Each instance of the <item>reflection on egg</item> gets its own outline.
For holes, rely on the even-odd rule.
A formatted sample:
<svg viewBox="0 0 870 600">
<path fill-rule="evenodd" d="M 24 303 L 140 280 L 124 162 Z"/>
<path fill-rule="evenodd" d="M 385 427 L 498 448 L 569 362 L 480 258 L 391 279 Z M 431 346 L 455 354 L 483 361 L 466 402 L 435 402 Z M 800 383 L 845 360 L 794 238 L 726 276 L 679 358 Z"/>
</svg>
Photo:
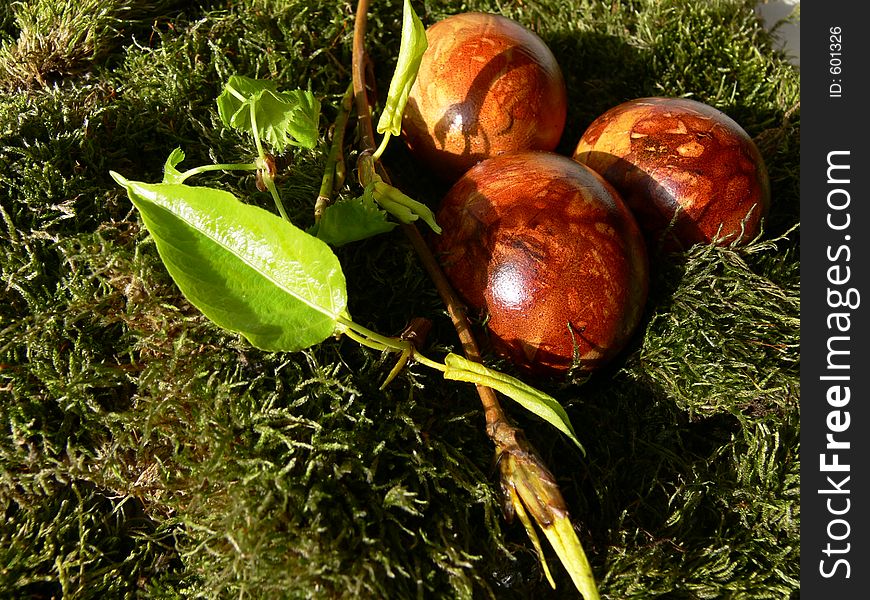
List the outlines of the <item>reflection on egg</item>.
<svg viewBox="0 0 870 600">
<path fill-rule="evenodd" d="M 589 169 L 565 157 L 543 152 L 508 153 L 484 161 L 471 169 L 448 191 L 436 217 L 444 232 L 436 239 L 435 250 L 452 285 L 468 305 L 484 318 L 493 348 L 519 365 L 535 373 L 562 373 L 572 366 L 576 357 L 580 370 L 595 370 L 609 361 L 623 348 L 640 321 L 647 295 L 648 271 L 645 243 L 633 216 L 609 184 Z"/>
</svg>

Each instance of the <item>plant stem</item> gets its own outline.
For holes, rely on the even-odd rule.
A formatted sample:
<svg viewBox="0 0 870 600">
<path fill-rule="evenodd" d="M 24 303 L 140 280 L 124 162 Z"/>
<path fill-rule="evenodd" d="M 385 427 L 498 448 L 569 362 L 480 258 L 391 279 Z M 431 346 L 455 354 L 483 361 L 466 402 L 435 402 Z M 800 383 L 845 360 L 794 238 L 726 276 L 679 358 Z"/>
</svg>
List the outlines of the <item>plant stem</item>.
<svg viewBox="0 0 870 600">
<path fill-rule="evenodd" d="M 344 316 L 337 317 L 338 322 L 356 335 L 372 341 L 380 346 L 376 349 L 402 352 L 408 349 L 412 345 L 409 341 L 391 337 L 380 334 L 361 325 Z"/>
<path fill-rule="evenodd" d="M 262 178 L 263 183 L 264 183 L 271 195 L 282 218 L 289 222 L 292 222 L 286 212 L 273 179 L 270 175 L 264 172 Z"/>
<path fill-rule="evenodd" d="M 374 151 L 373 157 L 376 161 L 380 159 L 388 144 L 391 135 L 389 132 L 385 132 L 382 139 L 380 144 L 375 152 Z"/>
<path fill-rule="evenodd" d="M 338 320 L 347 327 L 344 334 L 360 344 L 373 349 L 383 351 L 399 352 L 407 355 L 415 361 L 423 365 L 441 372 L 446 372 L 448 368 L 445 364 L 429 358 L 416 350 L 411 342 L 397 338 L 391 338 L 383 336 L 356 323 L 345 319 Z"/>
<path fill-rule="evenodd" d="M 259 160 L 265 160 L 265 153 L 258 133 L 255 102 L 251 102 L 249 106 L 250 108 L 250 115 L 252 131 Z"/>
<path fill-rule="evenodd" d="M 206 165 L 189 169 L 181 174 L 182 181 L 191 177 L 205 172 L 214 171 L 251 170 L 257 170 L 259 167 L 257 163 L 234 163 L 230 164 L 220 164 Z"/>
<path fill-rule="evenodd" d="M 346 127 L 353 104 L 353 86 L 351 82 L 347 88 L 342 98 L 335 121 L 332 144 L 330 148 L 318 197 L 315 204 L 314 213 L 315 221 L 319 221 L 324 209 L 332 203 L 333 196 L 344 183 L 346 170 L 344 156 L 344 143 Z"/>
<path fill-rule="evenodd" d="M 352 328 L 347 328 L 343 333 L 349 338 L 366 347 L 380 351 L 387 351 L 394 352 L 398 350 L 390 346 L 386 346 L 376 341 L 370 339 L 365 336 L 358 333 Z"/>
<path fill-rule="evenodd" d="M 381 387 L 383 389 L 388 383 L 394 379 L 410 358 L 423 365 L 443 373 L 447 371 L 447 365 L 428 358 L 417 350 L 413 343 L 406 339 L 384 336 L 357 323 L 348 318 L 340 316 L 336 320 L 345 326 L 344 334 L 361 345 L 380 351 L 398 352 L 401 356 L 398 362 L 394 367 Z"/>
<path fill-rule="evenodd" d="M 368 0 L 358 0 L 354 24 L 354 32 L 352 48 L 352 84 L 359 128 L 360 142 L 362 149 L 373 151 L 375 148 L 373 128 L 371 122 L 371 109 L 368 100 L 365 82 L 365 59 L 366 55 L 365 44 L 365 37 L 367 25 Z"/>
<path fill-rule="evenodd" d="M 250 116 L 253 136 L 258 156 L 257 163 L 258 169 L 261 169 L 261 178 L 264 184 L 270 193 L 282 218 L 290 223 L 291 221 L 284 208 L 283 203 L 278 192 L 271 174 L 266 166 L 266 156 L 258 132 L 255 107 L 255 102 L 250 103 Z"/>
</svg>

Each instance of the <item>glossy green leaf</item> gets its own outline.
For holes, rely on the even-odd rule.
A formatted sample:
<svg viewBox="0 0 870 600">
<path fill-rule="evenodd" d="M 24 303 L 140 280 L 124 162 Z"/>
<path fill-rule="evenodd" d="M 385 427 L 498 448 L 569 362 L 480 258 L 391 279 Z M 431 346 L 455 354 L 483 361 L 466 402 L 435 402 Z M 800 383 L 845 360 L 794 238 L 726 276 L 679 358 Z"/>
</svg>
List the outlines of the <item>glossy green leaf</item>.
<svg viewBox="0 0 870 600">
<path fill-rule="evenodd" d="M 396 67 L 391 81 L 385 106 L 378 122 L 377 129 L 378 133 L 388 132 L 392 135 L 397 136 L 401 133 L 402 116 L 412 87 L 416 79 L 422 57 L 428 45 L 425 28 L 417 15 L 412 8 L 409 0 L 404 0 L 402 30 L 399 54 Z"/>
<path fill-rule="evenodd" d="M 217 101 L 219 115 L 223 124 L 252 134 L 254 123 L 259 138 L 266 141 L 272 149 L 278 152 L 282 151 L 289 145 L 313 148 L 317 143 L 319 132 L 320 102 L 311 92 L 306 90 L 278 91 L 275 82 L 268 80 L 260 80 L 234 75 L 229 80 Z"/>
<path fill-rule="evenodd" d="M 241 202 L 226 191 L 180 184 L 152 184 L 130 181 L 112 171 L 113 178 L 124 187 L 152 236 L 167 270 L 188 300 L 217 325 L 240 333 L 256 347 L 269 351 L 296 351 L 314 345 L 343 329 L 336 321 L 346 314 L 346 283 L 340 264 L 331 249 L 324 243 L 270 212 Z"/>
<path fill-rule="evenodd" d="M 487 386 L 509 397 L 531 412 L 548 422 L 568 436 L 585 454 L 585 451 L 577 438 L 567 413 L 557 400 L 515 378 L 450 352 L 445 358 L 447 369 L 444 374 L 445 379 L 457 380 Z"/>
<path fill-rule="evenodd" d="M 329 244 L 333 246 L 339 246 L 356 241 L 362 240 L 391 230 L 398 225 L 387 219 L 387 214 L 377 206 L 370 196 L 363 196 L 353 199 L 341 200 L 325 208 L 319 221 L 310 232 Z"/>
</svg>

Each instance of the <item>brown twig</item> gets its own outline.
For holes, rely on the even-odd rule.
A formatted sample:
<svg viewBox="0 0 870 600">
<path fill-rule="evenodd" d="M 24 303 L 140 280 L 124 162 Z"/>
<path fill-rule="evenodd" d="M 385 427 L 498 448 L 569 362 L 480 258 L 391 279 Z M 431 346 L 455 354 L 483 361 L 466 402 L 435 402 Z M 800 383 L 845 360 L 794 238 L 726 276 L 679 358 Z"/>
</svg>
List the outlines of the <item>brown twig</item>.
<svg viewBox="0 0 870 600">
<path fill-rule="evenodd" d="M 470 360 L 480 362 L 481 357 L 478 345 L 473 335 L 463 304 L 456 295 L 428 246 L 414 223 L 402 227 L 446 307 L 461 342 L 465 356 Z M 360 144 L 362 150 L 374 151 L 376 147 L 370 105 L 366 88 L 365 63 L 365 34 L 367 26 L 368 0 L 359 0 L 355 20 L 352 59 L 352 74 L 354 97 L 359 129 Z M 495 441 L 504 437 L 506 429 L 515 430 L 508 420 L 494 391 L 490 388 L 478 385 L 477 390 L 483 406 L 488 435 Z M 388 175 L 378 162 L 380 176 L 389 183 Z"/>
<path fill-rule="evenodd" d="M 600 600 L 591 568 L 573 526 L 564 500 L 552 474 L 527 442 L 521 430 L 510 423 L 493 390 L 487 386 L 476 385 L 484 410 L 487 434 L 496 446 L 502 488 L 510 502 L 512 514 L 519 516 L 538 553 L 544 570 L 551 585 L 555 586 L 536 534 L 529 518 L 529 513 L 541 528 L 585 600 Z M 468 360 L 480 363 L 480 351 L 472 332 L 463 305 L 456 295 L 428 246 L 414 224 L 407 224 L 403 229 L 447 308 Z M 353 39 L 352 83 L 357 115 L 363 163 L 372 163 L 372 153 L 376 148 L 365 75 L 366 58 L 364 38 L 367 24 L 368 0 L 358 0 Z M 388 175 L 378 160 L 373 168 L 358 168 L 360 175 L 370 179 L 374 178 L 374 168 L 384 182 L 389 182 Z"/>
</svg>

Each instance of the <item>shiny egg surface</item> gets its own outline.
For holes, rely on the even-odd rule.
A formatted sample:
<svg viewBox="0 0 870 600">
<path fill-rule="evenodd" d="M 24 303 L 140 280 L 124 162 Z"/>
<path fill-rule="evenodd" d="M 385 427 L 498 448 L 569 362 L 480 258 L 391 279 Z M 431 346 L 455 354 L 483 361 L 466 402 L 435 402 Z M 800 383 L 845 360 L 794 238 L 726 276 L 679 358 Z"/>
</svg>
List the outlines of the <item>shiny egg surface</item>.
<svg viewBox="0 0 870 600">
<path fill-rule="evenodd" d="M 471 309 L 483 318 L 494 349 L 524 369 L 540 374 L 559 374 L 574 366 L 589 372 L 606 364 L 624 347 L 641 319 L 648 289 L 648 269 L 645 242 L 632 214 L 609 184 L 591 170 L 566 157 L 544 152 L 525 152 L 499 155 L 472 167 L 447 193 L 436 216 L 443 229 L 434 246 L 449 280 Z"/>
</svg>

